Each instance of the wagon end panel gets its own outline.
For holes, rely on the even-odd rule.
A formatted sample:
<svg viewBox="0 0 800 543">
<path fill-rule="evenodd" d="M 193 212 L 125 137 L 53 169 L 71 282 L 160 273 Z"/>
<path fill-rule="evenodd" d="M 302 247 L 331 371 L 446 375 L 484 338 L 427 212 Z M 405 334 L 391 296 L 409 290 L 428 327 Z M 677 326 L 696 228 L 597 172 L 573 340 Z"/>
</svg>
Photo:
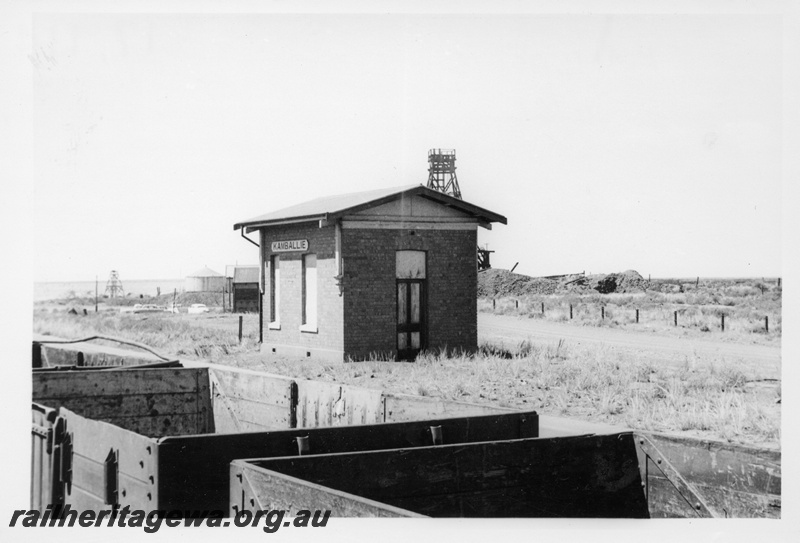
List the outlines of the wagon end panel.
<svg viewBox="0 0 800 543">
<path fill-rule="evenodd" d="M 254 466 L 243 460 L 237 460 L 230 464 L 230 513 L 233 517 L 241 511 L 270 510 L 283 510 L 294 517 L 300 510 L 317 511 L 330 511 L 333 517 L 421 517 L 417 513 L 323 486 L 301 479 Z"/>
<path fill-rule="evenodd" d="M 219 433 L 240 432 L 253 432 L 292 428 L 295 424 L 296 389 L 293 379 L 234 368 L 215 367 L 207 369 L 211 385 L 211 400 L 213 404 L 213 419 L 215 431 Z"/>
<path fill-rule="evenodd" d="M 57 410 L 33 402 L 32 407 L 31 458 L 31 482 L 30 497 L 31 509 L 42 511 L 50 504 L 56 505 L 58 496 L 53 495 L 54 474 L 53 467 L 54 427 L 57 415 Z"/>
<path fill-rule="evenodd" d="M 643 468 L 643 477 L 646 481 L 646 490 L 651 516 L 659 518 L 686 518 L 707 517 L 730 518 L 781 518 L 781 452 L 706 440 L 646 433 L 640 433 L 635 436 Z"/>
<path fill-rule="evenodd" d="M 63 460 L 64 470 L 64 503 L 74 510 L 106 510 L 115 505 L 123 506 L 128 505 L 132 509 L 153 510 L 158 508 L 157 474 L 157 451 L 154 440 L 109 423 L 89 419 L 61 407 L 58 414 L 64 419 L 70 445 Z"/>
<path fill-rule="evenodd" d="M 148 436 L 179 435 L 205 433 L 213 430 L 208 375 L 206 368 L 182 368 L 178 369 L 134 369 L 123 371 L 33 372 L 33 400 L 52 407 L 64 407 L 85 417 L 112 423 L 122 428 Z"/>
<path fill-rule="evenodd" d="M 257 460 L 249 461 L 253 466 L 295 477 L 320 486 L 432 517 L 532 517 L 605 518 L 647 518 L 648 512 L 640 477 L 636 452 L 631 433 L 613 435 L 528 439 L 354 453 Z M 270 503 L 271 496 L 259 496 L 261 503 Z M 259 490 L 270 493 L 269 486 Z"/>
</svg>

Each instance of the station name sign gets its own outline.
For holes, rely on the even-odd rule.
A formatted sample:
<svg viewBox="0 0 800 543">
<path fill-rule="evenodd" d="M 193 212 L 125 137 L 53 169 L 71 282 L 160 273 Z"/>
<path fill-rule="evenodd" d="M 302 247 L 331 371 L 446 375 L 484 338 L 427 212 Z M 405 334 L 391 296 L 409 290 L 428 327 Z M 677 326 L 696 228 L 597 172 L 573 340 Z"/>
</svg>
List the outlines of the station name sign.
<svg viewBox="0 0 800 543">
<path fill-rule="evenodd" d="M 308 250 L 308 240 L 302 240 L 275 241 L 271 243 L 271 252 L 281 252 L 304 251 Z"/>
</svg>

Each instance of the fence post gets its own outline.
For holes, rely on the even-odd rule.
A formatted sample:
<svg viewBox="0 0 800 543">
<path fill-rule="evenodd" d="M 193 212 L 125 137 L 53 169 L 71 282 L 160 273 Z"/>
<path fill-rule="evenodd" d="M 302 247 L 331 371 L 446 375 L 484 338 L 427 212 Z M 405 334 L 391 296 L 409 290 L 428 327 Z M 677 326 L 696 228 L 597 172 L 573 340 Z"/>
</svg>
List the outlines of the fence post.
<svg viewBox="0 0 800 543">
<path fill-rule="evenodd" d="M 493 306 L 493 312 L 496 308 L 496 300 L 493 298 L 492 302 Z"/>
<path fill-rule="evenodd" d="M 769 330 L 769 323 L 768 316 L 765 316 L 765 330 L 768 334 Z"/>
<path fill-rule="evenodd" d="M 675 311 L 674 312 L 674 324 L 677 328 L 678 323 L 678 319 L 677 318 L 678 314 L 677 310 Z"/>
<path fill-rule="evenodd" d="M 519 308 L 519 304 L 518 300 L 515 299 L 515 309 L 518 309 Z"/>
<path fill-rule="evenodd" d="M 639 309 L 636 309 L 636 322 L 638 325 L 639 321 Z"/>
<path fill-rule="evenodd" d="M 240 314 L 239 319 L 238 338 L 240 343 L 242 342 L 243 330 L 243 316 L 241 315 Z"/>
<path fill-rule="evenodd" d="M 725 316 L 723 313 L 721 316 L 721 331 L 724 332 L 725 330 Z"/>
<path fill-rule="evenodd" d="M 543 316 L 545 311 L 544 306 L 544 302 L 541 302 L 541 312 Z"/>
<path fill-rule="evenodd" d="M 604 306 L 601 306 L 601 320 L 604 320 L 604 316 L 605 312 L 604 310 Z"/>
<path fill-rule="evenodd" d="M 570 304 L 570 319 L 573 319 L 573 306 L 574 305 Z"/>
</svg>

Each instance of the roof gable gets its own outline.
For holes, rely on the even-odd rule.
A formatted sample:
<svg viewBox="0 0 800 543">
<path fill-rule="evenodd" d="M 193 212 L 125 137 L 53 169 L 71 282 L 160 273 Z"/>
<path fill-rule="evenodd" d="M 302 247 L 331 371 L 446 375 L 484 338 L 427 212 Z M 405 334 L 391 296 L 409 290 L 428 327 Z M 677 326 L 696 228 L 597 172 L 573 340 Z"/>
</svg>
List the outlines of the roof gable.
<svg viewBox="0 0 800 543">
<path fill-rule="evenodd" d="M 475 217 L 461 210 L 451 207 L 441 205 L 429 199 L 424 198 L 418 195 L 413 195 L 408 197 L 402 197 L 352 213 L 347 214 L 347 218 L 369 218 L 382 217 L 404 219 L 435 219 L 440 218 L 463 219 L 475 221 Z"/>
<path fill-rule="evenodd" d="M 508 223 L 505 217 L 422 185 L 383 189 L 319 198 L 269 213 L 235 224 L 234 229 L 244 228 L 249 231 L 258 227 L 308 221 L 332 221 L 347 215 L 363 213 L 373 209 L 381 209 L 381 206 L 400 200 L 402 205 L 405 200 L 414 197 L 428 201 L 424 205 L 432 209 L 428 204 L 444 206 L 465 216 L 476 218 L 480 224 L 487 225 L 492 222 Z"/>
<path fill-rule="evenodd" d="M 233 283 L 258 283 L 260 279 L 260 275 L 259 274 L 260 270 L 258 266 L 238 266 L 234 268 Z"/>
</svg>

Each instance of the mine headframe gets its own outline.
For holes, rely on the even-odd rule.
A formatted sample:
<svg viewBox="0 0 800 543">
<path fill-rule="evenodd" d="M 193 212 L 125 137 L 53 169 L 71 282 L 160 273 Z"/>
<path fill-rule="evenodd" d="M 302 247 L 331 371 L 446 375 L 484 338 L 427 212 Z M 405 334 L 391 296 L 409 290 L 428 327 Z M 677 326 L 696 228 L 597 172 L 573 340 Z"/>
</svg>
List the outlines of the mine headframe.
<svg viewBox="0 0 800 543">
<path fill-rule="evenodd" d="M 429 175 L 427 187 L 449 195 L 463 200 L 457 178 L 455 162 L 456 158 L 456 154 L 454 149 L 430 149 L 428 153 L 429 171 Z M 490 258 L 490 253 L 494 252 L 477 246 L 477 261 L 479 270 L 491 269 Z"/>
<path fill-rule="evenodd" d="M 462 198 L 457 178 L 455 162 L 456 158 L 454 149 L 430 149 L 428 153 L 429 171 L 429 175 L 427 187 L 452 196 L 461 200 Z"/>
</svg>

